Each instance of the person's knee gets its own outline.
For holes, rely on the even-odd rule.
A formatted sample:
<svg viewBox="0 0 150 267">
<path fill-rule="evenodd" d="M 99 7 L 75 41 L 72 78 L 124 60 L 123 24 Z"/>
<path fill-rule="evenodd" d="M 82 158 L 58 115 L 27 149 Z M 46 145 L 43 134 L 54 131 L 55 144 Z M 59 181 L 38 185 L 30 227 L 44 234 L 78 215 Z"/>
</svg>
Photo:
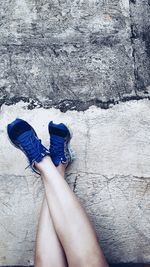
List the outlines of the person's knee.
<svg viewBox="0 0 150 267">
<path fill-rule="evenodd" d="M 44 260 L 42 256 L 40 254 L 36 253 L 34 261 L 34 267 L 44 267 Z"/>
<path fill-rule="evenodd" d="M 108 267 L 108 265 L 104 258 L 102 257 L 97 256 L 99 255 L 95 255 L 91 253 L 91 255 L 87 254 L 89 255 L 82 255 L 84 254 L 76 256 L 71 263 L 71 264 L 68 265 L 71 267 L 88 267 L 86 266 L 91 267 Z"/>
<path fill-rule="evenodd" d="M 36 253 L 34 261 L 34 267 L 45 267 L 49 266 L 49 264 L 48 260 L 45 255 L 45 253 L 41 253 L 37 252 Z"/>
<path fill-rule="evenodd" d="M 49 254 L 50 252 L 48 254 L 44 253 L 44 250 L 43 253 L 36 252 L 35 258 L 34 267 L 67 267 L 66 260 L 66 259 L 61 256 L 60 257 L 57 253 L 57 257 L 54 253 L 53 255 Z"/>
</svg>

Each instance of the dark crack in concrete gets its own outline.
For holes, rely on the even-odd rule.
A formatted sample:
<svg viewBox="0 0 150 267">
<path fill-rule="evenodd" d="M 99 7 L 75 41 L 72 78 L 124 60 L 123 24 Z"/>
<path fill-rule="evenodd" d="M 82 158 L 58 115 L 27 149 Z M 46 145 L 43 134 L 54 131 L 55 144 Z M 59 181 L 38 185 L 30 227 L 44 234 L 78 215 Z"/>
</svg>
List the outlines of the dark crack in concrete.
<svg viewBox="0 0 150 267">
<path fill-rule="evenodd" d="M 75 179 L 73 186 L 73 192 L 76 192 L 77 181 L 78 179 L 78 174 L 77 176 L 76 174 Z"/>
</svg>

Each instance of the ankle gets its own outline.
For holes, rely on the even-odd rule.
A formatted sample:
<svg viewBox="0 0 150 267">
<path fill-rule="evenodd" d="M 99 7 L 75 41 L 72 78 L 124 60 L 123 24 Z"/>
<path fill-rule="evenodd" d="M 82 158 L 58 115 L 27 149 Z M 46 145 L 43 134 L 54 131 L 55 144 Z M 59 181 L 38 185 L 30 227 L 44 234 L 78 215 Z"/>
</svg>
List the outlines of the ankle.
<svg viewBox="0 0 150 267">
<path fill-rule="evenodd" d="M 48 169 L 49 169 L 50 166 L 53 165 L 51 158 L 48 156 L 47 156 L 43 157 L 43 158 L 39 163 L 35 162 L 35 168 L 39 170 L 41 174 L 43 173 Z"/>
<path fill-rule="evenodd" d="M 64 164 L 60 163 L 57 167 L 57 169 L 62 176 L 64 177 L 65 176 L 66 164 Z"/>
</svg>

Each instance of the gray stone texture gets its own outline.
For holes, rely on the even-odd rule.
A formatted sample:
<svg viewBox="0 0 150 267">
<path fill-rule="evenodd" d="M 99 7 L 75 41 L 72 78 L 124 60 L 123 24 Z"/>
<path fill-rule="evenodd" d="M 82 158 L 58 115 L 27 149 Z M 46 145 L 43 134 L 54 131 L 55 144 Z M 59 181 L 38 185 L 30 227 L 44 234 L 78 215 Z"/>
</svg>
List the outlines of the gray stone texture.
<svg viewBox="0 0 150 267">
<path fill-rule="evenodd" d="M 146 96 L 146 93 L 148 96 L 150 89 L 150 45 L 149 47 L 150 41 L 150 1 L 140 1 L 130 0 L 131 4 L 130 3 L 131 24 L 131 37 L 133 48 L 134 67 L 135 75 L 135 83 L 136 91 L 138 95 L 143 95 L 143 88 Z"/>
<path fill-rule="evenodd" d="M 38 135 L 42 140 L 45 146 L 49 147 L 49 137 L 47 127 L 49 120 L 52 119 L 56 122 L 64 122 L 70 125 L 74 134 L 72 141 L 72 145 L 76 151 L 77 159 L 68 169 L 66 177 L 67 181 L 85 208 L 93 223 L 105 254 L 109 262 L 114 263 L 127 262 L 140 263 L 146 263 L 150 262 L 150 225 L 149 221 L 150 215 L 150 124 L 150 104 L 149 100 L 139 100 L 117 105 L 110 109 L 104 110 L 98 108 L 94 106 L 84 112 L 70 111 L 63 113 L 55 109 L 50 109 L 36 108 L 32 110 L 28 110 L 26 105 L 21 103 L 10 106 L 3 106 L 0 116 L 1 120 L 0 127 L 1 144 L 0 157 L 0 265 L 32 265 L 33 261 L 35 240 L 35 234 L 43 193 L 43 186 L 40 177 L 33 174 L 29 168 L 25 169 L 28 164 L 24 155 L 21 151 L 12 146 L 8 141 L 6 133 L 6 125 L 11 121 L 18 116 L 28 121 L 35 129 Z"/>
<path fill-rule="evenodd" d="M 2 0 L 0 8 L 0 16 L 1 20 L 0 29 L 0 104 L 5 103 L 10 104 L 18 102 L 20 100 L 28 101 L 30 109 L 36 106 L 50 107 L 54 106 L 59 108 L 64 111 L 71 109 L 83 110 L 92 104 L 106 108 L 120 100 L 125 101 L 131 99 L 136 99 L 149 96 L 150 75 L 149 50 L 149 40 L 150 8 L 148 0 L 139 1 L 119 0 L 65 0 L 37 0 Z"/>
<path fill-rule="evenodd" d="M 27 266 L 33 264 L 33 258 L 35 238 L 35 225 L 37 225 L 37 219 L 38 205 L 40 208 L 41 200 L 41 191 L 42 193 L 41 187 L 40 180 L 32 176 L 17 176 L 13 175 L 0 175 L 0 214 L 0 265 L 21 265 L 23 264 Z"/>
</svg>

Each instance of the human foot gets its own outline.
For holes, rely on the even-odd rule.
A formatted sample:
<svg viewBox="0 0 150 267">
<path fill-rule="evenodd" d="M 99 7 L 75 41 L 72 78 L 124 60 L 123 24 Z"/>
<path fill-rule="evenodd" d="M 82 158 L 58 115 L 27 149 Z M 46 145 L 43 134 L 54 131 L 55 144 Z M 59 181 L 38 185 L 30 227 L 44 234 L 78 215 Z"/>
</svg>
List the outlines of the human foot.
<svg viewBox="0 0 150 267">
<path fill-rule="evenodd" d="M 50 152 L 41 144 L 41 140 L 38 137 L 34 129 L 25 121 L 21 119 L 17 118 L 17 119 L 12 122 L 13 123 L 8 124 L 7 129 L 8 135 L 11 141 L 15 146 L 23 151 L 27 157 L 30 165 L 33 170 L 34 171 L 39 174 L 35 167 L 35 163 L 37 163 L 41 161 L 45 156 L 50 155 Z"/>
<path fill-rule="evenodd" d="M 51 158 L 53 162 L 56 167 L 61 163 L 66 165 L 66 168 L 75 158 L 75 153 L 72 149 L 70 145 L 70 141 L 72 137 L 72 135 L 71 131 L 66 125 L 62 123 L 58 124 L 54 124 L 52 121 L 48 124 L 48 128 L 50 136 L 50 147 L 49 149 Z"/>
</svg>

